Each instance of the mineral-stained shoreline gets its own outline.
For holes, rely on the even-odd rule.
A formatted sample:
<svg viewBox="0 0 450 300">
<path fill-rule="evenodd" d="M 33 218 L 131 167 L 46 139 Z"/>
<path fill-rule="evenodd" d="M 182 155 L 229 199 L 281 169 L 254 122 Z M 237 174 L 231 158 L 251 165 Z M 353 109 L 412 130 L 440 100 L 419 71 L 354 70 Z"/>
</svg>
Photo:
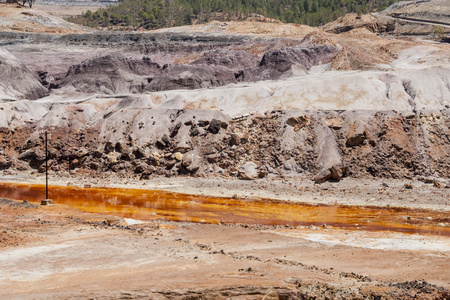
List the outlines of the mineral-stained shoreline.
<svg viewBox="0 0 450 300">
<path fill-rule="evenodd" d="M 41 206 L 26 202 L 0 199 L 0 259 L 2 272 L 0 276 L 0 296 L 12 299 L 27 297 L 53 299 L 80 297 L 138 299 L 190 299 L 194 298 L 233 299 L 328 299 L 365 299 L 370 298 L 393 299 L 448 299 L 448 238 L 442 237 L 384 232 L 351 231 L 321 226 L 268 226 L 241 224 L 206 224 L 163 221 L 139 222 L 100 213 L 86 213 L 60 204 Z"/>
</svg>

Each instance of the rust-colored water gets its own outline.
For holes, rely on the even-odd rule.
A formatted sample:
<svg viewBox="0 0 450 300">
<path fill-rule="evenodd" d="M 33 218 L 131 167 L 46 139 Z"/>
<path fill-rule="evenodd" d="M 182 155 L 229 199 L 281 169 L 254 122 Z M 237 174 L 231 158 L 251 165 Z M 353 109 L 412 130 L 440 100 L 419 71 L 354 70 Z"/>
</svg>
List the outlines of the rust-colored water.
<svg viewBox="0 0 450 300">
<path fill-rule="evenodd" d="M 450 218 L 448 213 L 423 210 L 414 210 L 394 208 L 361 207 L 347 206 L 318 206 L 267 200 L 246 200 L 197 196 L 160 191 L 133 189 L 64 187 L 52 186 L 49 191 L 49 197 L 56 203 L 66 204 L 88 212 L 108 213 L 124 217 L 145 220 L 163 219 L 167 220 L 212 223 L 218 223 L 222 221 L 226 223 L 260 224 L 265 225 L 288 225 L 293 226 L 304 225 L 329 226 L 354 230 L 387 231 L 427 234 L 445 236 L 450 236 Z M 0 197 L 22 200 L 39 201 L 45 197 L 45 186 L 39 185 L 8 183 L 0 183 Z"/>
</svg>

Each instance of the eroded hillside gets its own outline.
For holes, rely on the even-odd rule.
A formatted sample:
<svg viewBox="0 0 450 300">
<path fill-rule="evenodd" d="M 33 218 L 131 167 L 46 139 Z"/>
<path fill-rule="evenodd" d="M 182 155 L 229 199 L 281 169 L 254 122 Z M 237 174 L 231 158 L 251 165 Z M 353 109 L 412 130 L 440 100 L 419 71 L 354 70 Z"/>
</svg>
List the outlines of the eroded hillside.
<svg viewBox="0 0 450 300">
<path fill-rule="evenodd" d="M 51 132 L 51 168 L 56 172 L 68 171 L 69 165 L 72 171 L 140 177 L 189 175 L 209 177 L 213 176 L 252 179 L 264 177 L 301 177 L 318 180 L 339 179 L 343 176 L 400 178 L 449 176 L 450 48 L 448 44 L 379 36 L 366 28 L 358 28 L 338 34 L 328 33 L 312 27 L 255 22 L 225 23 L 214 22 L 210 24 L 161 30 L 153 33 L 117 33 L 108 32 L 56 35 L 13 32 L 1 34 L 1 78 L 2 96 L 0 125 L 3 143 L 0 159 L 0 168 L 7 173 L 26 171 L 44 171 L 43 131 Z"/>
</svg>

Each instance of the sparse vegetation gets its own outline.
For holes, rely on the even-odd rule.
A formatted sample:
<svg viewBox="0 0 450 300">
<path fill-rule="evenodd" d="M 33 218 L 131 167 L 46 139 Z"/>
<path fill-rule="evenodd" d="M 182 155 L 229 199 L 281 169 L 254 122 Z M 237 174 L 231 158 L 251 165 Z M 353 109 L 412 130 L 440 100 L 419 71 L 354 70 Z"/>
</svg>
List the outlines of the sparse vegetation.
<svg viewBox="0 0 450 300">
<path fill-rule="evenodd" d="M 340 16 L 350 12 L 356 12 L 360 15 L 372 11 L 381 10 L 392 4 L 394 0 L 263 0 L 123 0 L 118 5 L 99 10 L 94 13 L 87 11 L 84 15 L 70 18 L 69 21 L 92 27 L 114 29 L 135 29 L 139 28 L 152 29 L 208 22 L 212 20 L 220 20 L 224 21 L 245 19 L 252 14 L 256 14 L 290 23 L 296 23 L 314 26 L 322 25 L 336 19 Z"/>
<path fill-rule="evenodd" d="M 440 40 L 444 39 L 445 35 L 445 32 L 443 27 L 439 26 L 435 26 L 434 28 L 433 35 L 435 39 L 440 39 Z"/>
</svg>

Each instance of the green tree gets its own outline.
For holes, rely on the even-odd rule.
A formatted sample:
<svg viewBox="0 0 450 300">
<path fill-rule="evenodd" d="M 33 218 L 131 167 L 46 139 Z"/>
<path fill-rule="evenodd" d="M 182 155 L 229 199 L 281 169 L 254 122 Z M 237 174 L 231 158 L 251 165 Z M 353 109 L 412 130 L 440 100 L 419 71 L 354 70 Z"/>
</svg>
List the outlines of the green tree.
<svg viewBox="0 0 450 300">
<path fill-rule="evenodd" d="M 118 28 L 131 25 L 150 27 L 160 27 L 191 24 L 194 19 L 199 23 L 211 21 L 211 19 L 228 20 L 244 19 L 251 14 L 260 14 L 270 18 L 278 19 L 287 22 L 317 25 L 329 22 L 349 12 L 365 13 L 370 11 L 379 10 L 396 0 L 121 0 L 117 6 L 110 6 L 95 13 L 87 12 L 81 16 L 69 19 L 80 24 L 85 23 L 91 26 L 108 26 L 110 22 Z"/>
<path fill-rule="evenodd" d="M 434 28 L 433 35 L 435 39 L 440 39 L 440 40 L 444 39 L 445 35 L 445 32 L 443 27 L 439 26 L 435 26 Z"/>
</svg>

